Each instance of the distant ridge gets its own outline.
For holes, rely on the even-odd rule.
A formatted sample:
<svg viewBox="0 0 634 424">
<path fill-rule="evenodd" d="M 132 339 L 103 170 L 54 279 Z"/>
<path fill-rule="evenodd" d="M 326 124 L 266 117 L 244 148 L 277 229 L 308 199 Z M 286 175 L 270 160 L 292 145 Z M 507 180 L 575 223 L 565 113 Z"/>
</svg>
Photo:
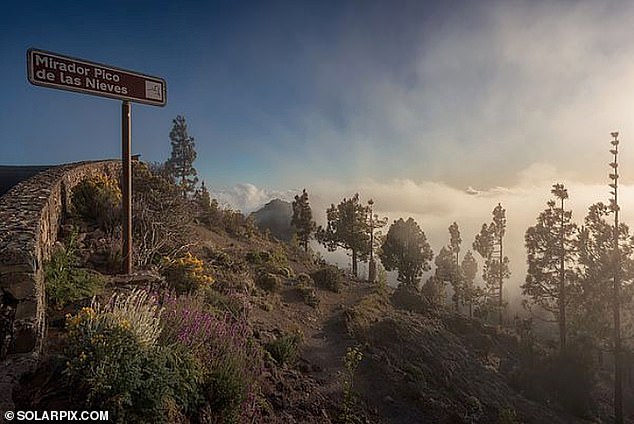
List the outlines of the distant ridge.
<svg viewBox="0 0 634 424">
<path fill-rule="evenodd" d="M 269 230 L 273 236 L 282 241 L 290 241 L 294 232 L 290 224 L 292 216 L 292 204 L 277 198 L 270 201 L 260 209 L 249 214 L 255 221 L 260 230 Z"/>
<path fill-rule="evenodd" d="M 53 165 L 29 166 L 10 166 L 0 165 L 0 196 L 3 195 L 20 182 L 25 180 L 41 172 L 53 167 Z"/>
</svg>

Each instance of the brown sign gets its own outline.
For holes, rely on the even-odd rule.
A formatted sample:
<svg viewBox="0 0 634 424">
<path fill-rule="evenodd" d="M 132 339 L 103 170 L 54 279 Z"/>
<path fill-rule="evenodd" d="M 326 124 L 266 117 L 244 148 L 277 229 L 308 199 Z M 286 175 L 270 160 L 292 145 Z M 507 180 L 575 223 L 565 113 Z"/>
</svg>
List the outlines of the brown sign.
<svg viewBox="0 0 634 424">
<path fill-rule="evenodd" d="M 35 85 L 73 91 L 100 96 L 159 106 L 164 106 L 166 102 L 166 83 L 163 79 L 106 65 L 35 49 L 28 49 L 27 54 L 27 71 L 29 81 Z"/>
</svg>

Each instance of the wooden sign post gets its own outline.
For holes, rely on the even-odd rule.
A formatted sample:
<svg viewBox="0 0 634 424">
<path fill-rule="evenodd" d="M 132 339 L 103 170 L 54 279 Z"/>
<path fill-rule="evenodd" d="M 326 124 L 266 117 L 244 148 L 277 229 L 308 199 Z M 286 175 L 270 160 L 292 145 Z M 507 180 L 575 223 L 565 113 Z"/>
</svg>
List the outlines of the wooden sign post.
<svg viewBox="0 0 634 424">
<path fill-rule="evenodd" d="M 27 54 L 27 75 L 29 82 L 35 85 L 122 100 L 122 117 L 121 121 L 122 137 L 122 239 L 122 253 L 124 257 L 123 271 L 129 275 L 132 270 L 132 206 L 131 197 L 132 193 L 131 172 L 131 102 L 160 106 L 165 106 L 167 90 L 164 79 L 84 60 L 36 49 L 28 49 Z"/>
</svg>

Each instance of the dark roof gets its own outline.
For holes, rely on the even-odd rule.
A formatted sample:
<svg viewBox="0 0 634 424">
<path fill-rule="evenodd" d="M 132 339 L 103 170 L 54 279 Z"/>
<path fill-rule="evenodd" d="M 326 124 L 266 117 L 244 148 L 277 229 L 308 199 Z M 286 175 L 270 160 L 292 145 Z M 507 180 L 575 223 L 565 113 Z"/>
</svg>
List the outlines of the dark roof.
<svg viewBox="0 0 634 424">
<path fill-rule="evenodd" d="M 0 165 L 0 196 L 3 195 L 20 182 L 25 180 L 43 171 L 52 167 L 51 165 L 39 166 L 6 166 Z"/>
</svg>

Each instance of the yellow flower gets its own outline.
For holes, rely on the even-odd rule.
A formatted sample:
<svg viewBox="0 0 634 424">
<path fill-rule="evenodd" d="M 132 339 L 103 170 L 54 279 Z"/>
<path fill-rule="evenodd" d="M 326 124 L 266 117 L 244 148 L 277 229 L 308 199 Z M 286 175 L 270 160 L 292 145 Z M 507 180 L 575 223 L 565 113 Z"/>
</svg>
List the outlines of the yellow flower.
<svg viewBox="0 0 634 424">
<path fill-rule="evenodd" d="M 131 328 L 131 322 L 127 319 L 121 319 L 118 324 L 119 324 L 120 327 L 126 330 L 132 329 Z"/>
</svg>

